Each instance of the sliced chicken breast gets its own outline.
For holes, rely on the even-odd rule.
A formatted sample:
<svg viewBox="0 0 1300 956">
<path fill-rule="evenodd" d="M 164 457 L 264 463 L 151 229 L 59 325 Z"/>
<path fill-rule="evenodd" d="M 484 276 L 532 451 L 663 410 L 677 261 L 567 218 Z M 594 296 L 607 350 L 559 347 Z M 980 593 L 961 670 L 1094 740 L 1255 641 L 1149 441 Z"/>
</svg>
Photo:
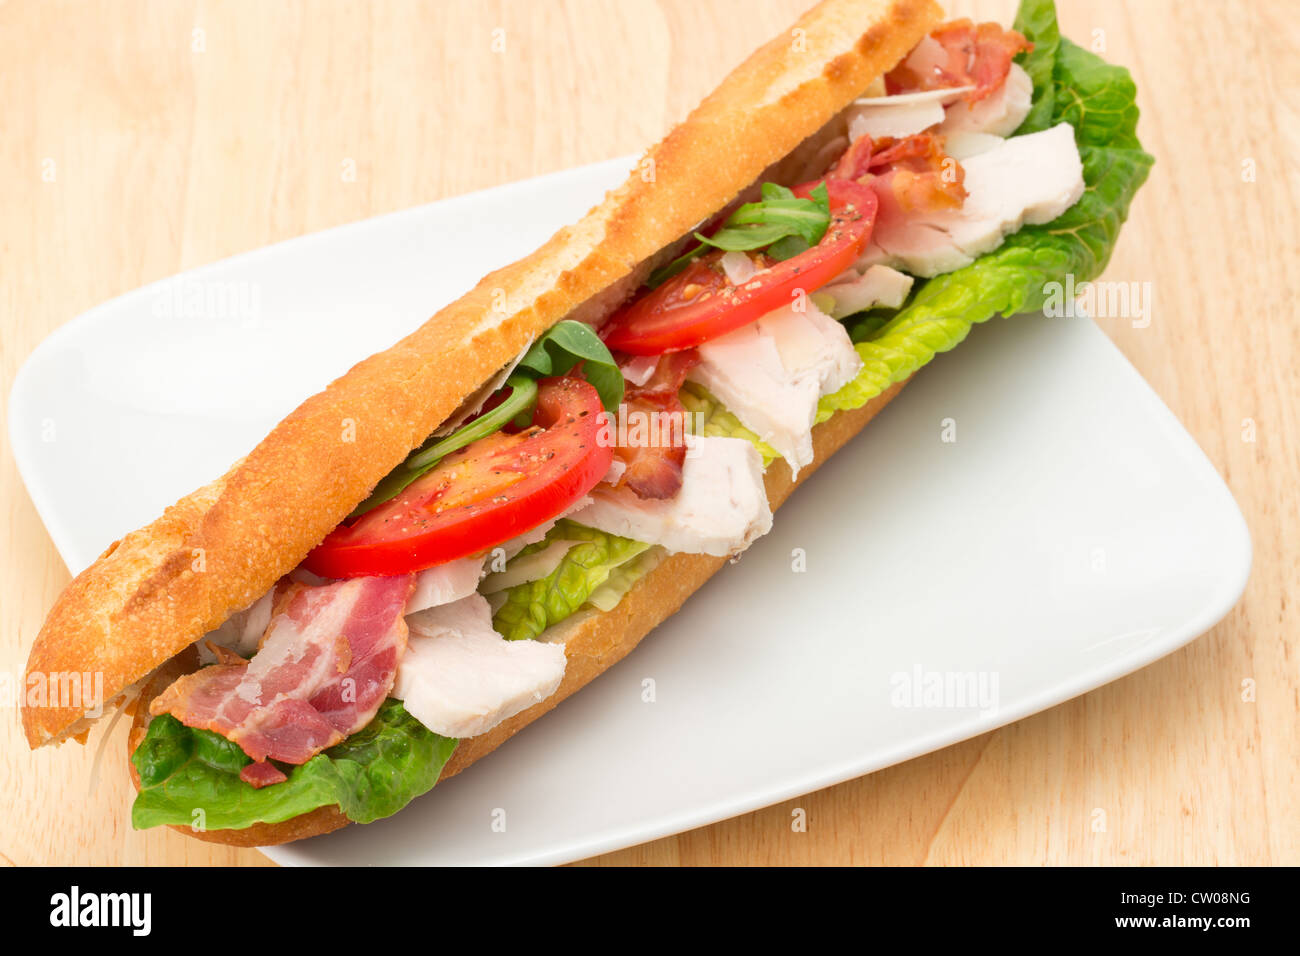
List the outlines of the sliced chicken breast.
<svg viewBox="0 0 1300 956">
<path fill-rule="evenodd" d="M 869 135 L 874 141 L 885 137 L 904 138 L 945 122 L 947 114 L 943 107 L 975 89 L 971 86 L 966 86 L 856 100 L 847 112 L 849 140 L 856 140 L 863 135 Z"/>
<path fill-rule="evenodd" d="M 475 592 L 482 575 L 484 559 L 481 555 L 460 559 L 432 567 L 418 573 L 415 587 L 407 606 L 407 615 L 429 608 L 455 602 Z"/>
<path fill-rule="evenodd" d="M 613 534 L 662 547 L 671 552 L 701 553 L 722 556 L 738 553 L 771 528 L 772 514 L 766 498 L 762 460 L 753 444 L 741 438 L 687 436 L 682 488 L 672 499 L 641 499 L 628 489 L 599 486 L 592 491 L 592 503 L 572 516 L 572 521 Z"/>
<path fill-rule="evenodd" d="M 1009 139 L 962 162 L 968 196 L 961 210 L 930 212 L 911 217 L 882 218 L 876 225 L 872 241 L 860 263 L 884 261 L 915 275 L 932 276 L 952 271 L 997 248 L 1007 236 L 1027 224 L 1049 223 L 1079 200 L 1084 190 L 1083 172 L 1072 125 L 1062 123 L 1050 129 Z"/>
<path fill-rule="evenodd" d="M 1018 64 L 1012 63 L 1006 80 L 1000 87 L 973 105 L 962 99 L 949 106 L 938 132 L 945 136 L 961 133 L 981 133 L 1004 137 L 1010 136 L 1022 123 L 1032 107 L 1033 83 L 1027 72 Z"/>
<path fill-rule="evenodd" d="M 945 136 L 944 143 L 944 153 L 957 161 L 963 162 L 971 157 L 1001 146 L 1004 141 L 1003 137 L 985 133 L 965 132 L 954 132 Z"/>
<path fill-rule="evenodd" d="M 563 645 L 536 641 L 507 641 L 493 629 L 488 602 L 480 595 L 474 594 L 459 601 L 422 611 L 407 618 L 410 632 L 406 651 L 398 670 L 392 696 L 402 700 L 407 711 L 431 731 L 449 737 L 457 738 L 481 735 L 510 717 L 555 693 L 562 680 L 566 663 Z"/>
<path fill-rule="evenodd" d="M 839 389 L 856 375 L 862 364 L 844 328 L 807 299 L 801 312 L 792 305 L 773 311 L 757 321 L 698 347 L 700 361 L 686 377 L 704 386 L 736 416 L 787 460 L 794 472 L 812 461 L 811 433 L 820 397 Z"/>
<path fill-rule="evenodd" d="M 884 265 L 871 265 L 860 275 L 854 270 L 822 289 L 820 293 L 828 296 L 834 301 L 829 313 L 834 319 L 839 320 L 859 312 L 876 307 L 899 308 L 904 304 L 914 282 L 912 277 Z"/>
</svg>

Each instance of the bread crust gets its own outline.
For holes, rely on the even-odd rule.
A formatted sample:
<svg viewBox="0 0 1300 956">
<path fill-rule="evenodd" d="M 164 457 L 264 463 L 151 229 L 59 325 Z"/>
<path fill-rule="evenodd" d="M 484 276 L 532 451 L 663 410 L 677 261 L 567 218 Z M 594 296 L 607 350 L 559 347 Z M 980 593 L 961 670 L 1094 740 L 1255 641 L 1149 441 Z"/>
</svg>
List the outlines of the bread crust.
<svg viewBox="0 0 1300 956">
<path fill-rule="evenodd" d="M 648 152 L 629 179 L 575 225 L 562 229 L 532 255 L 491 274 L 392 348 L 366 359 L 298 407 L 229 472 L 173 505 L 158 520 L 115 543 L 61 593 L 34 643 L 26 673 L 47 675 L 96 669 L 104 673 L 104 700 L 111 702 L 153 670 L 259 597 L 289 571 L 468 396 L 536 336 L 570 314 L 608 313 L 631 288 L 626 281 L 640 265 L 726 205 L 767 168 L 816 132 L 917 43 L 942 15 L 934 0 L 826 0 L 739 66 L 691 115 Z M 70 704 L 22 708 L 22 724 L 33 748 L 83 734 L 89 725 L 85 707 Z"/>
<path fill-rule="evenodd" d="M 626 656 L 648 633 L 682 607 L 686 600 L 726 563 L 727 558 L 692 554 L 676 554 L 667 558 L 633 586 L 612 613 L 581 612 L 556 626 L 546 637 L 565 643 L 566 667 L 562 683 L 554 694 L 496 726 L 486 734 L 461 740 L 439 778 L 440 783 L 484 757 Z M 839 413 L 813 430 L 814 459 L 793 481 L 787 463 L 779 459 L 765 472 L 766 491 L 774 511 L 838 449 L 858 433 L 902 388 L 906 381 L 895 384 L 860 409 Z M 246 847 L 276 845 L 337 830 L 350 822 L 338 808 L 331 805 L 274 825 L 261 823 L 239 830 L 196 831 L 182 825 L 171 829 L 210 842 Z M 188 661 L 173 660 L 159 670 L 141 695 L 128 736 L 127 761 L 144 736 L 150 719 L 148 703 L 175 679 L 197 667 L 197 654 Z M 139 790 L 139 778 L 131 764 L 131 778 Z"/>
</svg>

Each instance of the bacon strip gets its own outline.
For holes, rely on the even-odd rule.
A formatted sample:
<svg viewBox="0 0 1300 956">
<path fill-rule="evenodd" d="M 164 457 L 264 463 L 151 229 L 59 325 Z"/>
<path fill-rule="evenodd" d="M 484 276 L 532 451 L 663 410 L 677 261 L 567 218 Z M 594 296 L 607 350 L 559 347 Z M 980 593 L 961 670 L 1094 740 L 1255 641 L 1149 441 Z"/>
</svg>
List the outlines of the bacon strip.
<svg viewBox="0 0 1300 956">
<path fill-rule="evenodd" d="M 872 167 L 877 172 L 872 184 L 881 202 L 881 215 L 886 218 L 893 214 L 960 208 L 968 194 L 964 186 L 965 171 L 959 162 L 945 155 L 941 138 L 932 133 L 923 133 L 898 141 L 883 138 L 876 144 L 879 150 L 873 158 Z"/>
<path fill-rule="evenodd" d="M 944 153 L 942 139 L 930 131 L 899 139 L 886 137 L 874 142 L 865 134 L 854 141 L 829 174 L 833 177 L 851 179 L 869 185 L 874 189 L 881 204 L 879 215 L 884 220 L 918 211 L 959 208 L 965 200 L 964 170 L 959 163 Z"/>
<path fill-rule="evenodd" d="M 288 776 L 273 764 L 264 761 L 247 764 L 240 772 L 240 779 L 257 789 L 286 781 Z"/>
<path fill-rule="evenodd" d="M 415 581 L 414 575 L 351 579 L 317 587 L 295 582 L 277 596 L 275 611 L 258 651 L 251 661 L 218 664 L 178 679 L 151 703 L 151 714 L 170 713 L 187 726 L 212 730 L 237 744 L 255 761 L 240 776 L 257 787 L 280 781 L 262 765 L 268 758 L 297 765 L 367 725 L 391 690 L 408 635 L 403 615 Z"/>
<path fill-rule="evenodd" d="M 992 22 L 975 24 L 969 19 L 964 18 L 941 25 L 898 66 L 886 75 L 886 90 L 891 95 L 903 93 L 974 85 L 975 89 L 965 98 L 971 105 L 988 96 L 1005 82 L 1014 56 L 1033 47 L 1022 34 Z"/>
<path fill-rule="evenodd" d="M 620 443 L 615 449 L 615 456 L 627 466 L 616 487 L 626 487 L 642 499 L 671 499 L 682 487 L 682 469 L 686 451 L 684 438 L 686 410 L 677 397 L 687 373 L 700 359 L 694 348 L 660 355 L 655 370 L 643 386 L 628 385 L 620 412 Z"/>
</svg>

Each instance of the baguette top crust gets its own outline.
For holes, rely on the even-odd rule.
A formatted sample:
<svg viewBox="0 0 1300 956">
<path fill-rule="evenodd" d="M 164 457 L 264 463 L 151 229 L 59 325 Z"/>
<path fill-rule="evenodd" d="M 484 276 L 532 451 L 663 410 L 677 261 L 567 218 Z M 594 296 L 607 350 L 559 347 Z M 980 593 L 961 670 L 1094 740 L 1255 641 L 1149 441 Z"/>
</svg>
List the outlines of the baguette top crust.
<svg viewBox="0 0 1300 956">
<path fill-rule="evenodd" d="M 113 544 L 63 591 L 33 644 L 27 675 L 103 671 L 104 704 L 115 701 L 159 666 L 261 596 L 296 565 L 397 465 L 470 395 L 538 335 L 569 315 L 593 320 L 609 313 L 637 284 L 627 281 L 651 257 L 724 207 L 768 168 L 820 129 L 918 42 L 943 16 L 935 0 L 825 0 L 737 68 L 690 116 L 647 153 L 627 180 L 575 225 L 562 229 L 532 255 L 493 273 L 391 348 L 366 359 L 298 407 L 228 473 L 176 503 L 156 521 Z M 84 735 L 91 721 L 84 706 L 52 702 L 22 709 L 23 729 L 32 748 Z"/>
</svg>

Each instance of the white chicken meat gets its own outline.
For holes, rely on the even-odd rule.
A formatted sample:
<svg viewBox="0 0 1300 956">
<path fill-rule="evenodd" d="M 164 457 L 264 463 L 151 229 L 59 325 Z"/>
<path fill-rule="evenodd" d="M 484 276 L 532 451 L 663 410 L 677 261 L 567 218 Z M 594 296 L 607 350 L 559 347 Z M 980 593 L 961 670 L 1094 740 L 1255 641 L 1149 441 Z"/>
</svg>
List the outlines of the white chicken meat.
<svg viewBox="0 0 1300 956">
<path fill-rule="evenodd" d="M 452 738 L 477 736 L 554 693 L 563 679 L 566 661 L 563 645 L 532 640 L 508 641 L 493 629 L 488 601 L 477 593 L 458 601 L 410 615 L 408 645 L 398 669 L 392 696 L 402 700 L 407 711 L 431 731 Z"/>
<path fill-rule="evenodd" d="M 1071 124 L 1063 123 L 1047 130 L 1013 138 L 964 160 L 966 199 L 960 210 L 941 210 L 877 221 L 871 243 L 858 265 L 883 261 L 918 276 L 934 276 L 960 268 L 998 247 L 1008 235 L 1025 225 L 1051 222 L 1078 201 L 1085 188 L 1082 165 Z"/>
<path fill-rule="evenodd" d="M 809 299 L 774 311 L 748 325 L 699 346 L 699 362 L 686 377 L 702 385 L 749 428 L 786 460 L 795 474 L 813 458 L 811 434 L 820 397 L 839 389 L 856 375 L 863 365 L 843 327 Z"/>
<path fill-rule="evenodd" d="M 722 556 L 738 553 L 771 528 L 772 516 L 765 492 L 762 460 L 753 444 L 744 439 L 687 435 L 687 452 L 682 471 L 682 486 L 674 497 L 667 499 L 641 499 L 629 489 L 599 486 L 591 492 L 592 503 L 572 516 L 573 521 L 608 533 L 663 547 L 670 552 L 701 553 Z"/>
</svg>

